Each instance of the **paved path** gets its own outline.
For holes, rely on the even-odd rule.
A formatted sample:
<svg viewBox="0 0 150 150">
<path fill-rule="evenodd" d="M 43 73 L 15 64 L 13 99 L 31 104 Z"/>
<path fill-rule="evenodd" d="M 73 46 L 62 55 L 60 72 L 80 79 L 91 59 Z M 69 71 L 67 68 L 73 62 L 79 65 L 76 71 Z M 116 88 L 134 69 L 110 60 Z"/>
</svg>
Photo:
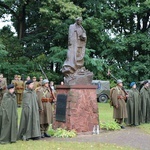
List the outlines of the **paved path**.
<svg viewBox="0 0 150 150">
<path fill-rule="evenodd" d="M 63 141 L 70 141 L 75 142 L 73 141 L 80 142 L 92 142 L 107 143 L 116 144 L 122 146 L 127 146 L 138 149 L 143 150 L 150 150 L 150 134 L 147 134 L 145 133 L 140 129 L 136 127 L 126 127 L 126 129 L 124 129 L 117 131 L 101 131 L 99 135 L 78 135 L 77 137 L 71 138 L 51 138 L 46 140 Z"/>
</svg>

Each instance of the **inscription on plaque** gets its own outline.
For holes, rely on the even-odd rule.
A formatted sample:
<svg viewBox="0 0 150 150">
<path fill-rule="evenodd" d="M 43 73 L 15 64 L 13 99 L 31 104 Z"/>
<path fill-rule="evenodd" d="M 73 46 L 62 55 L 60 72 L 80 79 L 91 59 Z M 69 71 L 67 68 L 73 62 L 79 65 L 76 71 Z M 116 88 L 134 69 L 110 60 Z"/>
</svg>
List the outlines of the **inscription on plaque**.
<svg viewBox="0 0 150 150">
<path fill-rule="evenodd" d="M 66 122 L 66 109 L 67 99 L 67 95 L 63 94 L 59 94 L 57 95 L 56 110 L 56 120 L 62 122 Z"/>
</svg>

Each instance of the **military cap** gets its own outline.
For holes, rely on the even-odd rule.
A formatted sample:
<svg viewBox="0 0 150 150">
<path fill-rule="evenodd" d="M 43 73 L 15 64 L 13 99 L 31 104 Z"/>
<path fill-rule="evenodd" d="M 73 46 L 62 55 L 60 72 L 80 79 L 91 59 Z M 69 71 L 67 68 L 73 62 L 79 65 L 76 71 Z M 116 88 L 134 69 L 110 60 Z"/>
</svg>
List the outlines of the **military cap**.
<svg viewBox="0 0 150 150">
<path fill-rule="evenodd" d="M 19 76 L 18 74 L 18 78 L 21 78 L 20 74 Z"/>
<path fill-rule="evenodd" d="M 42 75 L 41 77 L 40 75 L 40 79 L 43 79 Z"/>
<path fill-rule="evenodd" d="M 134 87 L 132 86 L 136 84 L 135 82 L 131 82 L 130 85 L 130 87 Z"/>
<path fill-rule="evenodd" d="M 48 79 L 44 79 L 42 82 L 42 86 L 43 85 L 50 82 L 49 81 Z"/>
<path fill-rule="evenodd" d="M 81 20 L 82 22 L 82 17 L 78 17 L 77 16 L 76 21 L 78 20 Z"/>
<path fill-rule="evenodd" d="M 14 84 L 9 84 L 7 87 L 8 90 L 12 88 L 14 88 Z"/>
<path fill-rule="evenodd" d="M 148 80 L 147 80 L 143 82 L 144 85 L 148 83 Z"/>
<path fill-rule="evenodd" d="M 118 79 L 117 82 L 117 84 L 124 82 L 120 79 Z"/>
<path fill-rule="evenodd" d="M 25 83 L 28 85 L 31 83 L 33 83 L 33 81 L 31 80 L 29 80 Z"/>
<path fill-rule="evenodd" d="M 35 75 L 33 78 L 34 79 L 36 79 Z"/>
</svg>

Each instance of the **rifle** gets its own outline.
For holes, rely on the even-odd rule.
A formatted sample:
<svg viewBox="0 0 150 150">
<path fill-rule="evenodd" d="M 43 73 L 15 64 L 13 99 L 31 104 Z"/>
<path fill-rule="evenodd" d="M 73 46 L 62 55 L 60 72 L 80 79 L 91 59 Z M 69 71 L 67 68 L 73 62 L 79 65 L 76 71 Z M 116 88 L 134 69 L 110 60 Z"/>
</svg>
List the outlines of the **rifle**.
<svg viewBox="0 0 150 150">
<path fill-rule="evenodd" d="M 107 76 L 108 75 L 109 77 L 109 75 L 117 81 L 117 78 L 111 73 L 109 69 L 108 70 Z M 126 96 L 129 94 L 125 91 L 124 87 L 123 86 L 122 89 L 124 92 Z M 125 100 L 127 100 L 127 97 L 126 98 Z"/>
<path fill-rule="evenodd" d="M 39 67 L 41 71 L 45 77 L 47 80 L 48 78 L 45 73 L 40 64 L 39 63 Z M 56 98 L 49 84 L 49 89 L 51 93 L 53 99 L 57 99 Z"/>
</svg>

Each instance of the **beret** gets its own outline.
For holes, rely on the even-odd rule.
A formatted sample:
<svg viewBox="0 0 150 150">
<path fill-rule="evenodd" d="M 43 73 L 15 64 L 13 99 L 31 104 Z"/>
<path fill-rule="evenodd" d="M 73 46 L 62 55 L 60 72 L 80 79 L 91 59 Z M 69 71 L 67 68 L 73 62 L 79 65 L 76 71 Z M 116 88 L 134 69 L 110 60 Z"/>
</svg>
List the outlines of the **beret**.
<svg viewBox="0 0 150 150">
<path fill-rule="evenodd" d="M 49 81 L 48 79 L 44 79 L 42 82 L 42 86 L 43 85 L 50 82 Z"/>
<path fill-rule="evenodd" d="M 136 84 L 135 82 L 131 82 L 130 84 L 130 88 L 131 87 Z"/>
<path fill-rule="evenodd" d="M 28 85 L 31 83 L 33 83 L 33 81 L 31 80 L 29 80 L 25 83 Z"/>
<path fill-rule="evenodd" d="M 14 84 L 9 84 L 7 87 L 8 90 L 12 88 L 14 88 Z"/>
</svg>

